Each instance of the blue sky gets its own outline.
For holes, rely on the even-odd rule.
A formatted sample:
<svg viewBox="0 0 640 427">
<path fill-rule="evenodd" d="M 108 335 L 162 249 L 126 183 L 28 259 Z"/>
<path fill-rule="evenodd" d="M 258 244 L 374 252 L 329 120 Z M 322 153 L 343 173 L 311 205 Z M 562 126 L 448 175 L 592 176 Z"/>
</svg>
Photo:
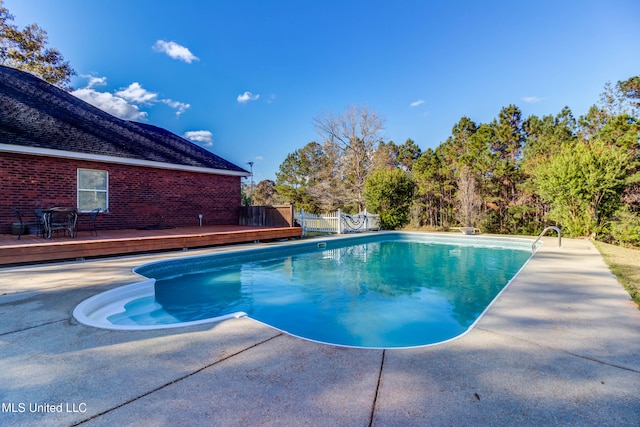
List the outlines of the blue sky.
<svg viewBox="0 0 640 427">
<path fill-rule="evenodd" d="M 527 115 L 557 114 L 567 104 L 578 117 L 596 102 L 607 81 L 614 82 L 640 74 L 640 4 L 637 0 L 579 1 L 332 1 L 78 0 L 4 0 L 19 27 L 35 22 L 48 32 L 50 46 L 58 48 L 78 73 L 72 83 L 77 95 L 117 115 L 159 126 L 198 142 L 220 156 L 248 169 L 247 162 L 254 162 L 255 181 L 272 178 L 286 155 L 314 140 L 321 141 L 313 126 L 314 118 L 330 112 L 340 114 L 349 105 L 367 106 L 385 118 L 384 139 L 400 143 L 411 137 L 422 149 L 434 148 L 448 137 L 453 126 L 464 115 L 479 123 L 492 121 L 504 105 L 515 104 Z"/>
</svg>

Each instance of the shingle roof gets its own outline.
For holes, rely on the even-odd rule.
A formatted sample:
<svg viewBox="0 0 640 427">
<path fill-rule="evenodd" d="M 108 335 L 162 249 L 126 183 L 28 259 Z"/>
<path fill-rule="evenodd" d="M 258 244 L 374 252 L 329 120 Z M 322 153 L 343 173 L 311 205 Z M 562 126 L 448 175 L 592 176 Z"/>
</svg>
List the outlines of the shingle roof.
<svg viewBox="0 0 640 427">
<path fill-rule="evenodd" d="M 29 147 L 164 163 L 185 166 L 249 173 L 243 169 L 197 145 L 166 130 L 155 126 L 119 119 L 28 73 L 0 65 L 0 143 Z"/>
</svg>

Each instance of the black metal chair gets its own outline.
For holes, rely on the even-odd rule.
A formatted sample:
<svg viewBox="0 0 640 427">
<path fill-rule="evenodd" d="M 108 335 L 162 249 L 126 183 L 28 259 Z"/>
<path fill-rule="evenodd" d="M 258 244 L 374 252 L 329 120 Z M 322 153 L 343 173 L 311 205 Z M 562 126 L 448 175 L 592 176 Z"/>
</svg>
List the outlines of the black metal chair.
<svg viewBox="0 0 640 427">
<path fill-rule="evenodd" d="M 23 233 L 25 227 L 25 223 L 23 221 L 23 217 L 20 211 L 14 208 L 12 208 L 12 210 L 17 218 L 20 225 L 19 224 L 18 236 L 18 240 L 20 240 Z"/>
<path fill-rule="evenodd" d="M 37 234 L 44 238 L 45 237 L 44 216 L 43 209 L 37 207 L 34 211 L 36 219 L 35 223 L 33 224 L 37 225 Z"/>
<path fill-rule="evenodd" d="M 20 229 L 18 231 L 18 240 L 20 240 L 23 234 L 37 234 L 45 238 L 44 227 L 44 214 L 42 213 L 42 209 L 35 209 L 35 213 L 36 221 L 24 221 L 24 215 L 18 209 L 12 208 L 13 211 L 18 221 Z"/>
<path fill-rule="evenodd" d="M 94 232 L 97 237 L 96 221 L 99 214 L 101 210 L 99 207 L 95 209 L 90 212 L 88 220 L 89 222 L 89 229 L 92 236 Z"/>
</svg>

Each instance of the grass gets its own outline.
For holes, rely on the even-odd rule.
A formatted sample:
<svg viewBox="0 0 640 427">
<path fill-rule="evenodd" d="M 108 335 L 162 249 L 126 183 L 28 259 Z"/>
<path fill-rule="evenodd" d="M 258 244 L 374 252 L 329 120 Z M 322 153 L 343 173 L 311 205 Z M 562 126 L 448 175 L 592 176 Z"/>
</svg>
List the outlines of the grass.
<svg viewBox="0 0 640 427">
<path fill-rule="evenodd" d="M 622 247 L 595 241 L 594 244 L 601 254 L 612 272 L 616 276 L 619 281 L 629 293 L 634 302 L 640 307 L 640 250 Z"/>
</svg>

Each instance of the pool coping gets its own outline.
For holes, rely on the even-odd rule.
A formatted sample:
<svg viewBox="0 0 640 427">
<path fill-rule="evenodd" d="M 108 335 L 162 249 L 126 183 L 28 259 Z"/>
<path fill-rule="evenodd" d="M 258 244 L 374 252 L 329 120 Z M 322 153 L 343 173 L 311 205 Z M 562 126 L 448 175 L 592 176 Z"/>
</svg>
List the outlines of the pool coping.
<svg viewBox="0 0 640 427">
<path fill-rule="evenodd" d="M 484 236 L 463 234 L 462 236 L 442 233 L 424 233 L 401 231 L 390 231 L 382 233 L 369 233 L 365 235 L 352 234 L 332 236 L 310 240 L 291 241 L 284 245 L 232 250 L 210 254 L 186 256 L 170 260 L 153 261 L 136 266 L 132 271 L 140 276 L 143 280 L 105 291 L 81 302 L 73 311 L 73 317 L 82 324 L 105 329 L 118 330 L 150 330 L 185 327 L 246 317 L 289 335 L 316 343 L 349 348 L 384 349 L 407 349 L 438 345 L 458 339 L 469 333 L 527 264 L 535 252 L 542 244 L 531 238 L 510 238 L 494 236 Z M 111 315 L 124 312 L 126 304 L 136 299 L 153 296 L 156 279 L 148 276 L 158 275 L 160 271 L 184 270 L 184 261 L 191 261 L 192 265 L 199 261 L 208 267 L 211 263 L 211 259 L 219 260 L 223 263 L 231 263 L 242 261 L 254 254 L 264 255 L 269 254 L 279 257 L 291 253 L 291 249 L 297 249 L 303 253 L 327 248 L 327 243 L 351 244 L 377 243 L 398 237 L 423 241 L 427 243 L 457 245 L 477 246 L 490 248 L 494 247 L 524 250 L 523 246 L 531 250 L 531 255 L 501 289 L 476 318 L 464 331 L 450 338 L 438 342 L 406 346 L 383 347 L 377 346 L 361 346 L 326 342 L 294 334 L 254 318 L 242 311 L 234 312 L 214 317 L 191 321 L 181 322 L 174 318 L 175 323 L 143 324 L 118 324 L 110 322 L 107 318 Z"/>
<path fill-rule="evenodd" d="M 0 415 L 2 425 L 52 425 L 172 424 L 259 425 L 327 425 L 447 425 L 476 424 L 635 425 L 640 406 L 640 313 L 588 240 L 563 239 L 563 247 L 559 250 L 550 236 L 471 332 L 454 342 L 427 348 L 400 350 L 341 349 L 293 338 L 246 318 L 163 331 L 109 331 L 78 324 L 70 315 L 78 302 L 101 291 L 127 283 L 137 276 L 130 269 L 143 261 L 180 257 L 184 253 L 170 253 L 51 265 L 0 269 L 0 306 L 4 314 L 0 329 L 0 395 L 5 406 Z M 20 411 L 20 404 L 51 403 L 39 411 Z"/>
</svg>

